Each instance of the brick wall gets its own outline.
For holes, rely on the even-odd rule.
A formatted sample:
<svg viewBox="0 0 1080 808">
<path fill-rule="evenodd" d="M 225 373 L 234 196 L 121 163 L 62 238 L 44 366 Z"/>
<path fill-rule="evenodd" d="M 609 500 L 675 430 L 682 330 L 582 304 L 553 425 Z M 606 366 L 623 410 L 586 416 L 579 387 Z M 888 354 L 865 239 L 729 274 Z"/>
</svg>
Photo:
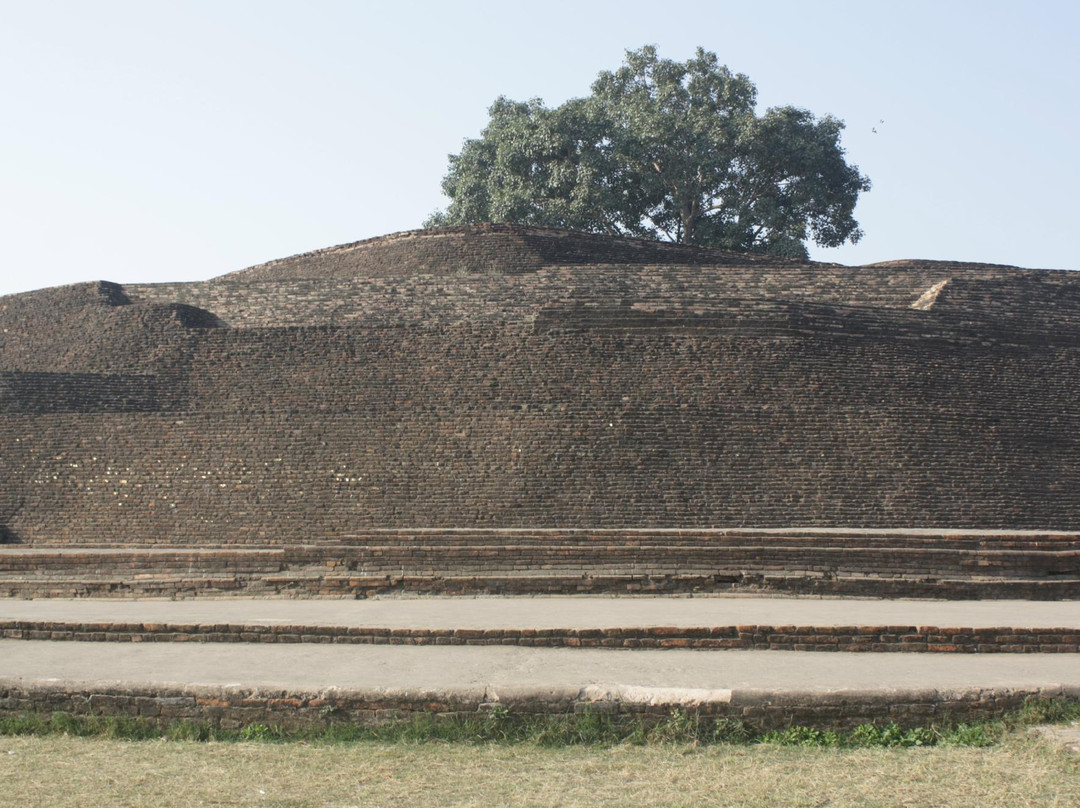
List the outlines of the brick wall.
<svg viewBox="0 0 1080 808">
<path fill-rule="evenodd" d="M 1068 273 L 928 264 L 872 269 L 791 266 L 665 246 L 508 227 L 407 234 L 278 262 L 202 284 L 131 286 L 87 284 L 2 298 L 0 356 L 0 520 L 7 542 L 289 542 L 340 537 L 361 528 L 432 526 L 525 527 L 813 526 L 1080 529 L 1079 297 Z M 949 280 L 926 311 L 906 308 L 942 276 Z M 690 269 L 691 258 L 719 266 Z M 640 267 L 602 265 L 617 258 Z"/>
</svg>

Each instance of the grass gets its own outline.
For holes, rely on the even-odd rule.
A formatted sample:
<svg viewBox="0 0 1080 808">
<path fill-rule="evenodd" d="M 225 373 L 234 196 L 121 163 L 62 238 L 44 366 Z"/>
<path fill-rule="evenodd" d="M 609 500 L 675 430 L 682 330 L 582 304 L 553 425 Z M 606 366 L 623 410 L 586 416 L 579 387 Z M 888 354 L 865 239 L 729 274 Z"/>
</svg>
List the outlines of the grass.
<svg viewBox="0 0 1080 808">
<path fill-rule="evenodd" d="M 0 806 L 39 806 L 272 806 L 276 808 L 377 805 L 499 806 L 937 806 L 949 808 L 984 806 L 1080 806 L 1080 760 L 1049 745 L 1009 732 L 994 747 L 898 747 L 853 748 L 720 744 L 707 746 L 679 743 L 543 746 L 532 743 L 308 743 L 136 741 L 51 734 L 0 737 Z"/>
<path fill-rule="evenodd" d="M 737 722 L 705 723 L 685 713 L 652 725 L 599 714 L 524 720 L 499 710 L 464 720 L 421 719 L 374 727 L 339 724 L 319 730 L 284 730 L 258 723 L 230 732 L 181 721 L 163 729 L 141 719 L 36 715 L 0 720 L 0 806 L 271 806 L 278 807 L 422 804 L 426 806 L 536 805 L 801 806 L 1080 806 L 1080 758 L 1022 732 L 1031 725 L 1080 719 L 1078 702 L 1032 702 L 1004 719 L 952 726 L 907 728 L 866 725 L 846 734 L 800 727 L 760 734 Z"/>
</svg>

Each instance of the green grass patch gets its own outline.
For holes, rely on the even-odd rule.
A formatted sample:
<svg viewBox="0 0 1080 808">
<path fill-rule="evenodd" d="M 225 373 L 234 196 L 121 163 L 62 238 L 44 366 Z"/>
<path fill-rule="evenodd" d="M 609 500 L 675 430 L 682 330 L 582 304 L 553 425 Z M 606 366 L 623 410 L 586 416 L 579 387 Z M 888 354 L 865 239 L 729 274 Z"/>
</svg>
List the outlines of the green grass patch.
<svg viewBox="0 0 1080 808">
<path fill-rule="evenodd" d="M 335 720 L 325 725 L 292 727 L 253 723 L 238 729 L 224 729 L 205 723 L 180 720 L 162 725 L 143 718 L 115 716 L 83 716 L 60 712 L 0 718 L 0 736 L 51 736 L 94 737 L 133 741 L 156 739 L 203 742 L 303 742 L 329 744 L 368 742 L 391 744 L 451 743 L 458 744 L 531 744 L 542 747 L 684 744 L 699 745 L 748 744 L 827 748 L 905 748 L 938 746 L 985 747 L 997 744 L 1006 733 L 1039 724 L 1064 723 L 1080 719 L 1080 702 L 1067 700 L 1031 701 L 1015 712 L 999 718 L 967 723 L 944 723 L 904 728 L 894 723 L 862 725 L 848 732 L 800 726 L 762 732 L 741 721 L 729 719 L 713 720 L 680 710 L 662 719 L 594 712 L 571 715 L 517 715 L 499 707 L 469 716 L 426 715 L 374 725 Z"/>
</svg>

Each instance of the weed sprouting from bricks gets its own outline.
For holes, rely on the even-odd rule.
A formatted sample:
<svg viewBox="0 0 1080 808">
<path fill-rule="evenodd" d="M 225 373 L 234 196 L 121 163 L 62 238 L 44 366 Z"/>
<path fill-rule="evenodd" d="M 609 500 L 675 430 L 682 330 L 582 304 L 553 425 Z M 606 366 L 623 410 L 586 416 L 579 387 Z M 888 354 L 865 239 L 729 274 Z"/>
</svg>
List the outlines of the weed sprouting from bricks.
<svg viewBox="0 0 1080 808">
<path fill-rule="evenodd" d="M 1040 724 L 1066 723 L 1080 719 L 1080 700 L 1029 700 L 1022 708 L 999 718 L 970 722 L 901 727 L 895 723 L 861 725 L 852 730 L 833 730 L 797 725 L 780 730 L 760 731 L 740 720 L 704 718 L 681 710 L 659 720 L 589 712 L 573 715 L 517 715 L 501 707 L 466 717 L 430 715 L 372 725 L 344 721 L 316 727 L 293 727 L 255 723 L 228 730 L 205 723 L 179 720 L 163 726 L 137 717 L 79 716 L 63 712 L 26 714 L 0 718 L 0 736 L 42 736 L 59 735 L 127 740 L 164 740 L 194 742 L 314 743 L 335 744 L 366 743 L 395 744 L 451 743 L 458 744 L 531 744 L 543 747 L 683 744 L 697 746 L 721 744 L 849 748 L 984 747 L 997 745 L 1006 734 Z"/>
</svg>

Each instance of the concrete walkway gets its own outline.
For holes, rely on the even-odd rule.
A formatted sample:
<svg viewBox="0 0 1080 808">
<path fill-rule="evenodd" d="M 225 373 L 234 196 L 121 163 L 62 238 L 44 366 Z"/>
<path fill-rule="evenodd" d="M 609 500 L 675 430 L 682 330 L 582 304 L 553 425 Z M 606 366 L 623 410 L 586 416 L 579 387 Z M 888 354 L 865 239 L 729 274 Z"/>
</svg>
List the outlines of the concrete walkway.
<svg viewBox="0 0 1080 808">
<path fill-rule="evenodd" d="M 336 688 L 352 690 L 514 690 L 579 689 L 595 686 L 712 691 L 757 690 L 814 692 L 1068 687 L 1080 691 L 1080 655 L 946 655 L 729 651 L 714 653 L 680 649 L 660 650 L 537 649 L 512 647 L 100 643 L 0 640 L 0 680 L 45 683 L 68 682 L 106 682 L 130 685 L 180 685 L 317 690 Z"/>
<path fill-rule="evenodd" d="M 740 597 L 585 597 L 386 598 L 362 600 L 204 599 L 183 601 L 58 599 L 28 600 L 0 600 L 0 621 L 23 620 L 90 623 L 129 623 L 339 626 L 445 629 L 615 628 L 765 625 L 780 626 L 891 626 L 1080 628 L 1080 601 L 962 601 Z"/>
</svg>

